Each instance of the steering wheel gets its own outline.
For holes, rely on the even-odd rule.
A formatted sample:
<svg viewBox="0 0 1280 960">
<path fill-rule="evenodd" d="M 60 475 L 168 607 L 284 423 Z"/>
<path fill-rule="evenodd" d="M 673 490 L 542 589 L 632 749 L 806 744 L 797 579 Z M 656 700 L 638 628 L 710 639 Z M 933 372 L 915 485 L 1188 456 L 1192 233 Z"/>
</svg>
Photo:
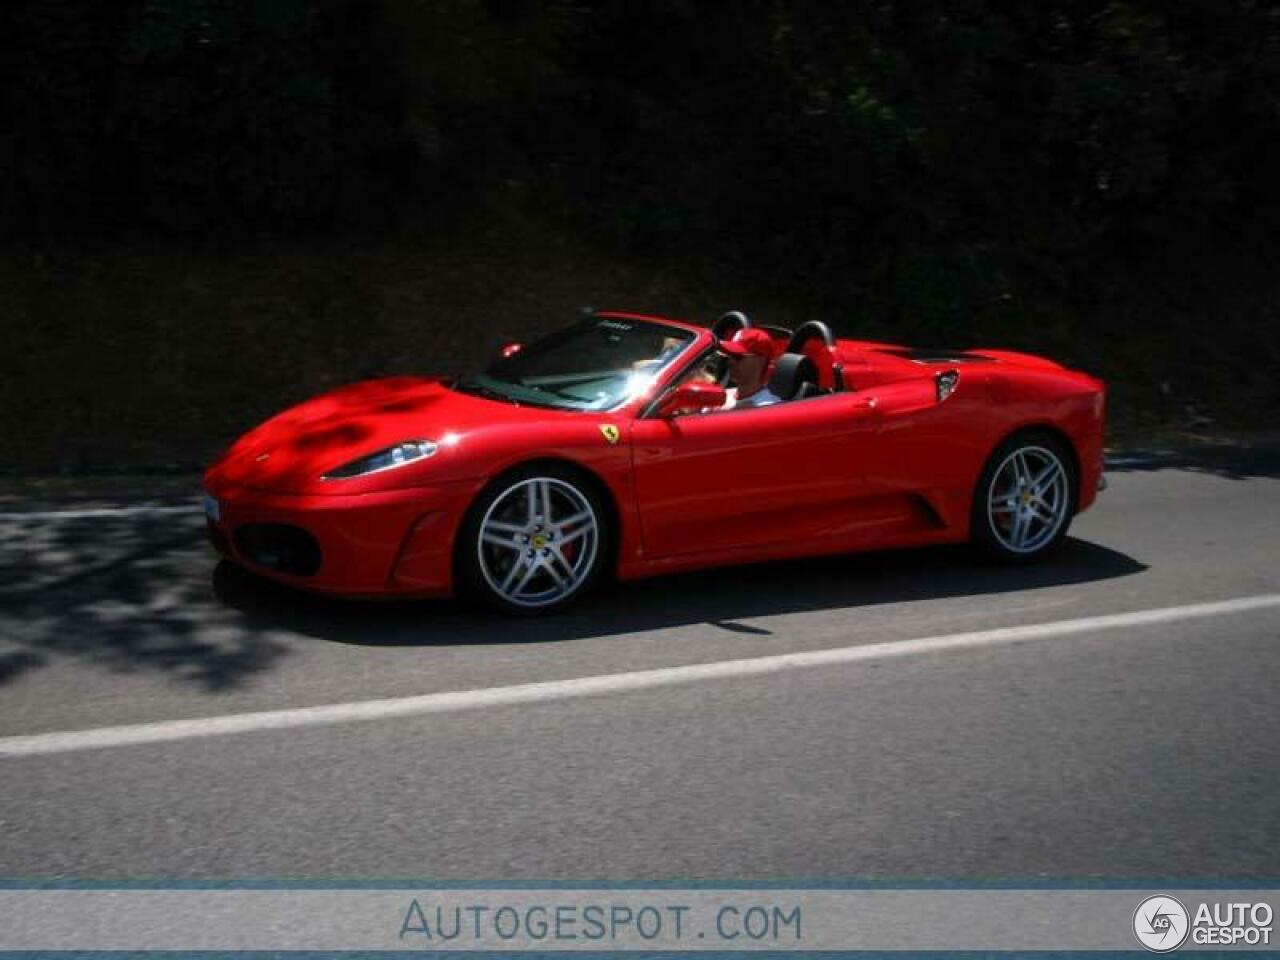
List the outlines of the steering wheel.
<svg viewBox="0 0 1280 960">
<path fill-rule="evenodd" d="M 751 328 L 753 324 L 746 314 L 740 311 L 729 311 L 722 315 L 711 327 L 711 333 L 719 340 L 725 340 L 730 338 L 739 330 Z"/>
</svg>

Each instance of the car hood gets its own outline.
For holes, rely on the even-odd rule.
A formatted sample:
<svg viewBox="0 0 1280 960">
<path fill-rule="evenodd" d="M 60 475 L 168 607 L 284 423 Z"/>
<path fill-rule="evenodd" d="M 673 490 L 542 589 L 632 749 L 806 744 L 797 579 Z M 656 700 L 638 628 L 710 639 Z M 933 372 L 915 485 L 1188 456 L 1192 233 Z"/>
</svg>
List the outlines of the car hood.
<svg viewBox="0 0 1280 960">
<path fill-rule="evenodd" d="M 431 440 L 441 445 L 439 453 L 430 459 L 432 478 L 455 474 L 460 466 L 456 453 L 466 436 L 487 428 L 538 422 L 566 414 L 541 408 L 524 407 L 457 392 L 435 379 L 399 377 L 353 384 L 313 398 L 272 418 L 237 440 L 205 475 L 210 489 L 229 485 L 279 493 L 355 493 L 414 484 L 417 471 L 413 465 L 369 477 L 329 482 L 320 479 L 324 474 L 356 459 L 408 440 Z"/>
</svg>

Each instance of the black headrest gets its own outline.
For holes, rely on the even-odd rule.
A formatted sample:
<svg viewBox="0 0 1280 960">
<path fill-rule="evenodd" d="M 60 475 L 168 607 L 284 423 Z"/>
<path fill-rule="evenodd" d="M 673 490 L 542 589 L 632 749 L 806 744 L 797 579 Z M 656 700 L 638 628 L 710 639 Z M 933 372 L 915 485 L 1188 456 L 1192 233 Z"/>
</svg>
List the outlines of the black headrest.
<svg viewBox="0 0 1280 960">
<path fill-rule="evenodd" d="M 773 373 L 768 386 L 770 391 L 785 401 L 797 398 L 806 383 L 816 387 L 818 380 L 817 370 L 812 360 L 803 354 L 785 353 L 776 360 Z"/>
<path fill-rule="evenodd" d="M 787 353 L 799 353 L 807 342 L 813 338 L 819 340 L 829 347 L 834 347 L 836 342 L 834 335 L 831 330 L 823 321 L 807 321 L 796 329 L 790 340 L 786 350 Z"/>
<path fill-rule="evenodd" d="M 712 334 L 721 340 L 728 339 L 735 333 L 740 330 L 752 327 L 752 322 L 746 314 L 740 311 L 729 311 L 722 315 L 711 327 Z"/>
</svg>

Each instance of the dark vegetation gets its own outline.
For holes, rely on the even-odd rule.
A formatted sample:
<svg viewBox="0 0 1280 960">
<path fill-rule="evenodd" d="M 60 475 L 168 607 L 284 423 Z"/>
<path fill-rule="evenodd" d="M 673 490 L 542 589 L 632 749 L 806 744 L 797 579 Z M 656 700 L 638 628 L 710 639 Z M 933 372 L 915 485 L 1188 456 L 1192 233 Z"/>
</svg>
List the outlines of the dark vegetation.
<svg viewBox="0 0 1280 960">
<path fill-rule="evenodd" d="M 1115 411 L 1129 423 L 1267 425 L 1280 405 L 1280 280 L 1275 270 L 1280 209 L 1280 8 L 1263 2 L 760 2 L 573 0 L 12 0 L 0 7 L 0 310 L 5 336 L 0 355 L 0 469 L 92 468 L 197 461 L 256 417 L 336 381 L 382 372 L 453 369 L 479 360 L 501 335 L 526 337 L 590 303 L 707 318 L 734 306 L 786 323 L 819 316 L 843 331 L 942 345 L 989 343 L 1042 351 L 1111 379 Z"/>
</svg>

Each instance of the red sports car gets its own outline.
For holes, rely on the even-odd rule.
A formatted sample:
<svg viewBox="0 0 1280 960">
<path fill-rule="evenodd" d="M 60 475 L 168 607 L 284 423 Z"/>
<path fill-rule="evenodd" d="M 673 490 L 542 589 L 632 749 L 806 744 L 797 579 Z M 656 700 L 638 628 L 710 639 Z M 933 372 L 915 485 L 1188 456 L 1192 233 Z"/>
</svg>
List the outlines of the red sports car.
<svg viewBox="0 0 1280 960">
<path fill-rule="evenodd" d="M 1030 561 L 1051 550 L 1102 485 L 1105 386 L 1097 379 L 1042 358 L 999 350 L 927 350 L 835 337 L 821 321 L 790 330 L 757 326 L 735 311 L 708 328 L 665 318 L 598 312 L 528 346 L 509 345 L 487 370 L 458 379 L 403 377 L 361 383 L 335 390 L 278 415 L 240 438 L 204 475 L 211 539 L 226 557 L 258 573 L 311 590 L 353 596 L 432 596 L 467 591 L 506 611 L 549 610 L 570 602 L 606 573 L 624 579 L 717 565 L 970 540 L 1003 560 Z M 742 355 L 741 343 L 763 345 L 767 404 L 733 403 L 728 354 Z"/>
</svg>

